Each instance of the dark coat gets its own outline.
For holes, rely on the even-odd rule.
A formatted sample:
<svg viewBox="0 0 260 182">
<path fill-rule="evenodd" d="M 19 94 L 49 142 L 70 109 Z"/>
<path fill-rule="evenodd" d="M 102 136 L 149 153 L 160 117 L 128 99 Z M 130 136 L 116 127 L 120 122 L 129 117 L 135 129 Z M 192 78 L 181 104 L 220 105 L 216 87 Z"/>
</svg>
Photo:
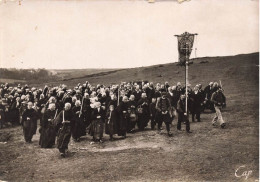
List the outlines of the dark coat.
<svg viewBox="0 0 260 182">
<path fill-rule="evenodd" d="M 42 119 L 40 123 L 41 128 L 39 129 L 40 135 L 39 145 L 43 148 L 50 148 L 55 144 L 56 132 L 54 123 L 55 117 L 57 117 L 58 110 L 56 110 L 52 111 L 48 109 L 43 115 Z"/>
<path fill-rule="evenodd" d="M 204 89 L 205 96 L 209 101 L 211 98 L 213 87 L 212 87 L 209 85 L 207 85 Z"/>
<path fill-rule="evenodd" d="M 25 141 L 30 141 L 32 138 L 35 133 L 36 135 L 37 125 L 37 114 L 35 110 L 33 109 L 26 109 L 23 114 L 22 117 L 22 122 L 23 130 Z"/>
<path fill-rule="evenodd" d="M 144 108 L 143 109 L 143 114 L 145 115 L 149 115 L 149 102 L 147 98 L 142 98 L 138 101 L 137 106 L 138 107 Z"/>
<path fill-rule="evenodd" d="M 105 119 L 105 110 L 103 110 L 100 106 L 99 112 L 97 108 L 95 108 L 92 112 L 92 119 L 90 131 L 90 135 L 93 136 L 94 139 L 102 139 L 103 135 L 103 131 Z M 98 118 L 99 117 L 101 118 Z"/>
<path fill-rule="evenodd" d="M 211 99 L 212 102 L 217 106 L 222 106 L 226 104 L 226 98 L 223 93 L 224 92 L 221 92 L 217 91 L 213 93 Z"/>
<path fill-rule="evenodd" d="M 172 106 L 176 108 L 177 108 L 177 103 L 180 97 L 180 93 L 176 90 L 173 90 Z"/>
<path fill-rule="evenodd" d="M 138 102 L 137 104 L 138 110 L 142 110 L 142 113 L 138 112 L 138 118 L 137 125 L 140 130 L 144 130 L 144 129 L 147 125 L 149 121 L 150 117 L 149 108 L 149 103 L 148 99 L 144 98 L 141 98 Z"/>
<path fill-rule="evenodd" d="M 90 125 L 92 117 L 91 114 L 92 116 L 92 108 L 90 106 L 90 99 L 84 98 L 83 103 L 82 109 L 84 120 L 84 122 L 87 128 L 89 125 Z"/>
<path fill-rule="evenodd" d="M 83 114 L 79 115 L 81 113 L 79 113 L 81 109 L 81 107 L 76 107 L 75 105 L 72 109 L 72 111 L 74 115 L 75 124 L 72 128 L 72 137 L 75 139 L 77 139 L 81 137 L 81 136 L 85 136 L 86 134 L 86 126 L 83 121 L 84 117 L 83 118 Z"/>
<path fill-rule="evenodd" d="M 156 114 L 157 110 L 156 109 L 156 103 L 150 103 L 149 108 L 150 114 L 152 118 L 154 118 Z"/>
<path fill-rule="evenodd" d="M 117 106 L 117 100 L 110 100 L 110 102 L 109 102 L 107 107 L 109 110 L 109 106 L 111 105 L 115 106 L 114 107 L 115 110 Z"/>
<path fill-rule="evenodd" d="M 134 90 L 133 94 L 135 97 L 135 101 L 138 102 L 141 98 L 142 91 L 140 89 L 139 92 L 135 91 Z"/>
<path fill-rule="evenodd" d="M 166 96 L 169 100 L 171 104 L 172 107 L 175 103 L 173 102 L 175 102 L 174 98 L 175 100 L 173 92 L 171 95 L 170 92 L 168 92 Z"/>
<path fill-rule="evenodd" d="M 185 113 L 185 107 L 186 107 L 185 103 L 186 103 L 185 99 L 181 100 L 180 98 L 177 104 L 177 112 L 180 113 Z"/>
<path fill-rule="evenodd" d="M 151 102 L 152 98 L 155 98 L 155 89 L 150 87 L 148 87 L 147 90 L 147 97 L 150 102 Z"/>
<path fill-rule="evenodd" d="M 118 136 L 124 136 L 126 133 L 127 127 L 129 120 L 128 122 L 129 117 L 128 110 L 128 103 L 126 102 L 121 102 L 117 108 L 116 109 L 116 110 L 118 114 Z"/>
<path fill-rule="evenodd" d="M 68 111 L 62 110 L 58 115 L 54 122 L 57 128 L 58 128 L 57 141 L 57 148 L 60 149 L 67 149 L 68 147 L 69 142 L 71 137 L 71 130 L 75 124 L 73 111 L 69 110 Z M 70 121 L 70 123 L 64 123 L 63 125 L 63 118 L 66 122 L 66 120 Z M 63 117 L 64 115 L 64 118 Z"/>
<path fill-rule="evenodd" d="M 109 109 L 106 115 L 105 124 L 105 133 L 109 135 L 119 134 L 118 133 L 118 125 L 117 120 L 118 122 L 117 114 L 116 110 L 110 111 Z"/>
<path fill-rule="evenodd" d="M 2 127 L 5 120 L 5 106 L 4 106 L 0 104 L 0 127 Z"/>
<path fill-rule="evenodd" d="M 11 119 L 11 121 L 16 123 L 17 124 L 19 123 L 20 119 L 19 110 L 21 106 L 21 102 L 15 102 L 17 101 L 13 102 L 10 108 L 10 111 L 11 115 L 10 113 Z"/>
<path fill-rule="evenodd" d="M 196 113 L 201 112 L 202 108 L 202 104 L 204 100 L 204 98 L 203 93 L 199 91 L 196 94 L 193 90 L 190 95 L 190 109 L 191 113 Z"/>
<path fill-rule="evenodd" d="M 64 105 L 65 103 L 69 103 L 72 104 L 72 97 L 70 97 L 66 96 L 63 100 Z"/>
</svg>

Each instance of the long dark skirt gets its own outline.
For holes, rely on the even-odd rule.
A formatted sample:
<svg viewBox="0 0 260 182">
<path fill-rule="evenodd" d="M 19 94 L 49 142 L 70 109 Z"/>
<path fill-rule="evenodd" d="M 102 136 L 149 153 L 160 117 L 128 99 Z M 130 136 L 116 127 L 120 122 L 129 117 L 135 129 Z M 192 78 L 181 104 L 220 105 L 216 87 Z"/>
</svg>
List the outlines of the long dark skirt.
<svg viewBox="0 0 260 182">
<path fill-rule="evenodd" d="M 91 111 L 87 110 L 88 111 L 83 112 L 83 119 L 84 117 L 83 121 L 84 119 L 84 123 L 86 127 L 86 128 L 90 126 L 89 125 L 91 124 Z"/>
<path fill-rule="evenodd" d="M 0 112 L 0 128 L 4 128 L 3 127 L 5 121 L 5 117 L 4 112 Z"/>
<path fill-rule="evenodd" d="M 45 128 L 41 128 L 40 135 L 39 146 L 40 144 L 41 148 L 51 148 L 55 143 L 56 135 L 56 131 L 54 126 L 52 125 L 50 125 Z"/>
<path fill-rule="evenodd" d="M 68 145 L 70 141 L 71 135 L 71 126 L 64 125 L 59 129 L 57 137 L 57 148 L 62 152 L 66 151 L 64 150 L 67 149 L 68 149 Z"/>
<path fill-rule="evenodd" d="M 120 114 L 119 123 L 118 132 L 118 136 L 125 136 L 126 134 L 128 119 L 129 119 L 126 114 L 122 114 L 121 116 Z"/>
<path fill-rule="evenodd" d="M 127 132 L 131 132 L 134 128 L 135 130 L 135 127 L 137 119 L 137 114 L 135 112 L 131 112 L 129 116 L 129 119 L 126 121 L 128 121 L 127 126 Z"/>
<path fill-rule="evenodd" d="M 20 120 L 19 109 L 15 109 L 11 111 L 11 116 L 9 117 L 11 117 L 10 121 L 11 121 L 13 125 L 19 125 L 20 124 Z"/>
<path fill-rule="evenodd" d="M 138 114 L 138 118 L 137 125 L 140 130 L 144 130 L 144 129 L 147 125 L 149 121 L 149 115 L 145 113 L 141 113 L 143 114 Z"/>
<path fill-rule="evenodd" d="M 36 134 L 37 126 L 37 121 L 35 120 L 26 120 L 24 121 L 23 122 L 23 130 L 24 138 L 26 142 L 30 142 L 34 134 Z"/>
<path fill-rule="evenodd" d="M 83 122 L 81 118 L 77 118 L 76 122 L 75 120 L 75 125 L 72 130 L 72 135 L 73 139 L 78 139 L 82 136 L 85 136 L 86 134 L 86 126 L 84 122 Z"/>
<path fill-rule="evenodd" d="M 93 138 L 94 140 L 99 139 L 99 140 L 102 139 L 103 135 L 103 124 L 104 126 L 103 121 L 102 119 L 96 119 L 94 120 L 93 120 L 91 124 L 90 135 L 94 137 Z"/>
<path fill-rule="evenodd" d="M 109 135 L 113 135 L 118 133 L 117 132 L 116 117 L 115 119 L 106 120 L 105 127 L 105 133 Z"/>
</svg>

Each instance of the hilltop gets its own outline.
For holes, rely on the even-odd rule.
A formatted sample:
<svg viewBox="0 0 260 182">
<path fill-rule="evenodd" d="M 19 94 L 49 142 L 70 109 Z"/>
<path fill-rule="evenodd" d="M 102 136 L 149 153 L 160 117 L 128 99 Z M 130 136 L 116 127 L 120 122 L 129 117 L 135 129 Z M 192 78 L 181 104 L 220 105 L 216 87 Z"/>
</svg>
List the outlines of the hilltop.
<svg viewBox="0 0 260 182">
<path fill-rule="evenodd" d="M 29 84 L 42 87 L 45 84 L 54 85 L 59 85 L 62 83 L 66 84 L 70 87 L 73 87 L 79 83 L 84 83 L 87 81 L 94 85 L 99 84 L 119 84 L 123 81 L 135 81 L 148 80 L 155 83 L 168 81 L 171 85 L 175 84 L 179 81 L 184 83 L 185 73 L 185 66 L 179 66 L 176 62 L 174 63 L 162 64 L 145 67 L 141 67 L 125 69 L 68 69 L 64 70 L 60 69 L 52 70 L 45 70 L 49 72 L 48 76 L 54 76 L 39 82 L 37 79 L 29 80 Z M 189 65 L 189 81 L 193 86 L 198 83 L 202 83 L 204 85 L 213 80 L 217 81 L 221 80 L 224 86 L 229 84 L 230 80 L 235 80 L 237 79 L 243 81 L 253 79 L 257 81 L 258 79 L 257 67 L 258 63 L 259 53 L 253 53 L 249 54 L 243 54 L 234 56 L 218 57 L 207 57 L 192 59 L 193 64 Z M 22 81 L 24 84 L 27 80 L 16 80 L 16 82 Z M 12 83 L 13 83 L 12 79 L 5 78 Z"/>
<path fill-rule="evenodd" d="M 212 80 L 217 81 L 221 80 L 224 86 L 230 85 L 230 81 L 234 81 L 235 80 L 245 82 L 243 81 L 254 79 L 258 84 L 258 63 L 259 53 L 251 53 L 253 54 L 248 54 L 224 57 L 209 57 L 193 59 L 193 63 L 189 67 L 189 81 L 193 86 L 198 83 L 207 84 Z M 176 63 L 171 63 L 167 64 L 163 64 L 146 67 L 142 67 L 126 69 L 120 69 L 98 71 L 88 74 L 84 74 L 84 70 L 81 70 L 80 74 L 76 76 L 71 76 L 60 82 L 67 84 L 69 87 L 74 87 L 78 83 L 83 83 L 88 80 L 92 85 L 101 84 L 118 84 L 123 81 L 135 81 L 148 80 L 154 82 L 163 82 L 168 81 L 171 85 L 175 84 L 179 81 L 184 83 L 185 79 L 185 67 L 180 66 Z M 59 82 L 50 82 L 52 85 L 59 84 L 60 80 Z"/>
</svg>

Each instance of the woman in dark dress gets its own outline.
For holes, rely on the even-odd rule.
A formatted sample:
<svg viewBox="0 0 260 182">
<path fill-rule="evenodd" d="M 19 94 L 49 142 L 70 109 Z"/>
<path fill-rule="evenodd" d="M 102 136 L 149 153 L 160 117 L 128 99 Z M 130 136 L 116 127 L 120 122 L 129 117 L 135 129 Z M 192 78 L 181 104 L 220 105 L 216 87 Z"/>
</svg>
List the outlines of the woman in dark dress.
<svg viewBox="0 0 260 182">
<path fill-rule="evenodd" d="M 58 129 L 57 142 L 57 147 L 59 150 L 61 156 L 64 157 L 65 157 L 65 150 L 69 149 L 68 148 L 68 145 L 70 141 L 72 128 L 73 128 L 75 123 L 74 119 L 74 115 L 71 109 L 71 104 L 69 103 L 65 103 L 64 110 L 61 111 L 55 120 L 55 124 Z"/>
<path fill-rule="evenodd" d="M 56 131 L 54 121 L 56 119 L 58 111 L 54 103 L 50 103 L 52 104 L 49 104 L 49 107 L 43 115 L 42 119 L 40 123 L 41 128 L 39 129 L 40 135 L 39 146 L 40 144 L 41 148 L 51 148 L 55 143 L 56 135 Z"/>
<path fill-rule="evenodd" d="M 27 108 L 24 112 L 22 116 L 22 123 L 21 123 L 23 127 L 23 132 L 25 140 L 27 143 L 31 143 L 33 141 L 31 141 L 34 134 L 36 134 L 37 126 L 37 112 L 31 107 L 33 107 L 33 103 L 32 102 L 28 102 L 28 104 Z"/>
<path fill-rule="evenodd" d="M 142 93 L 141 99 L 139 100 L 137 104 L 138 110 L 138 120 L 137 124 L 139 129 L 142 131 L 144 130 L 144 129 L 147 125 L 149 121 L 149 103 L 147 98 L 146 93 Z"/>
<path fill-rule="evenodd" d="M 135 127 L 137 120 L 136 106 L 137 104 L 135 100 L 135 96 L 133 95 L 131 95 L 129 99 L 128 104 L 129 120 L 127 130 L 127 132 L 133 132 L 135 129 Z"/>
<path fill-rule="evenodd" d="M 74 141 L 79 142 L 81 136 L 85 136 L 86 134 L 86 126 L 83 121 L 84 118 L 83 117 L 82 111 L 81 104 L 80 100 L 78 100 L 75 103 L 75 105 L 72 109 L 73 115 L 74 113 L 75 120 L 75 124 L 73 128 L 72 129 L 72 136 L 74 140 Z"/>
<path fill-rule="evenodd" d="M 84 120 L 85 127 L 88 128 L 91 122 L 91 119 L 92 109 L 90 105 L 90 102 L 89 95 L 90 94 L 86 93 L 85 92 L 83 102 L 82 113 Z"/>
<path fill-rule="evenodd" d="M 103 132 L 104 123 L 105 115 L 105 111 L 103 107 L 101 107 L 101 103 L 99 102 L 94 103 L 95 107 L 92 113 L 92 120 L 91 124 L 90 135 L 93 136 L 93 141 L 97 141 L 102 142 Z"/>
<path fill-rule="evenodd" d="M 125 95 L 122 99 L 122 101 L 117 108 L 118 118 L 119 116 L 118 125 L 118 136 L 124 136 L 122 137 L 126 138 L 126 134 L 128 119 L 129 121 L 128 106 L 128 97 L 126 96 Z"/>
<path fill-rule="evenodd" d="M 115 109 L 114 110 L 114 105 L 111 104 L 109 107 L 106 117 L 105 133 L 109 135 L 110 137 L 111 142 L 114 138 L 113 137 L 114 134 L 117 134 L 117 113 Z"/>
</svg>

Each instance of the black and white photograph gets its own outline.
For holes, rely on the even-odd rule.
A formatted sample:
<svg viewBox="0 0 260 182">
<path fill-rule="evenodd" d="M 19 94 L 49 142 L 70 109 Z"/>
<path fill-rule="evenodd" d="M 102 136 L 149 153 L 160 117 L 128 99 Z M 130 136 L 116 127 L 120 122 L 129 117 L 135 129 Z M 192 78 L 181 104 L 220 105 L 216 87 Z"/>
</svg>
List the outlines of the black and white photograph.
<svg viewBox="0 0 260 182">
<path fill-rule="evenodd" d="M 68 0 L 0 0 L 0 182 L 102 182 L 259 182 L 259 0 Z"/>
</svg>

